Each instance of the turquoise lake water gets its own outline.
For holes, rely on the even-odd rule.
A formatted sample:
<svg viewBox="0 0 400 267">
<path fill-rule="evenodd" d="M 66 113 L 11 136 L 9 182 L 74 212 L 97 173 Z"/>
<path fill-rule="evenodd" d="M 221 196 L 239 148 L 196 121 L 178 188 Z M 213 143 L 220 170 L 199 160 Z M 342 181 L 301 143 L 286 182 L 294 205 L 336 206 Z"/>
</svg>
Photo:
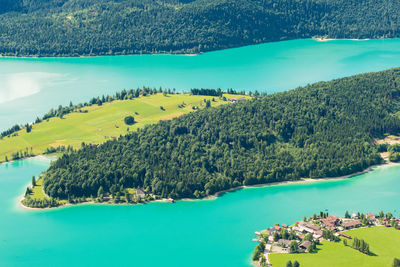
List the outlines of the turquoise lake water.
<svg viewBox="0 0 400 267">
<path fill-rule="evenodd" d="M 87 58 L 48 58 L 40 59 L 0 58 L 0 131 L 5 129 L 16 123 L 24 123 L 32 121 L 38 116 L 59 105 L 67 105 L 70 101 L 74 103 L 85 102 L 94 96 L 105 94 L 112 94 L 125 88 L 136 88 L 144 85 L 154 87 L 175 88 L 179 91 L 187 91 L 192 87 L 217 88 L 233 88 L 239 90 L 257 90 L 271 93 L 290 89 L 313 82 L 341 77 L 365 72 L 382 70 L 400 65 L 400 39 L 358 41 L 344 40 L 321 42 L 310 39 L 305 39 L 250 46 L 207 53 L 195 56 L 173 55 L 143 55 Z"/>
<path fill-rule="evenodd" d="M 278 222 L 290 224 L 303 217 L 327 209 L 331 214 L 344 215 L 344 211 L 370 211 L 377 212 L 382 208 L 399 216 L 400 186 L 400 165 L 378 167 L 371 172 L 348 179 L 244 189 L 226 194 L 214 200 L 186 201 L 179 201 L 175 203 L 152 203 L 144 205 L 124 206 L 100 205 L 85 205 L 42 211 L 31 211 L 23 210 L 17 206 L 17 196 L 22 194 L 32 175 L 37 175 L 48 166 L 49 161 L 45 159 L 29 159 L 0 165 L 0 266 L 149 266 L 182 267 L 193 266 L 197 267 L 212 266 L 250 266 L 250 257 L 256 243 L 251 241 L 255 231 L 261 230 Z"/>
<path fill-rule="evenodd" d="M 380 208 L 399 216 L 400 186 L 400 165 L 378 167 L 368 173 L 350 179 L 245 189 L 229 193 L 215 200 L 181 201 L 174 203 L 155 203 L 131 206 L 85 205 L 41 211 L 24 210 L 18 206 L 18 197 L 23 194 L 33 175 L 38 175 L 50 165 L 49 159 L 34 158 L 0 165 L 0 266 L 155 266 L 159 267 L 216 266 L 250 266 L 250 256 L 256 244 L 251 241 L 255 232 L 279 222 L 289 224 L 303 217 L 326 209 L 332 214 L 343 215 L 345 211 L 379 212 Z M 112 94 L 124 88 L 135 88 L 143 85 L 159 87 L 175 88 L 180 91 L 196 87 L 201 87 L 274 92 L 282 91 L 313 82 L 400 66 L 400 39 L 386 40 L 352 41 L 346 40 L 319 42 L 312 40 L 299 40 L 259 45 L 208 53 L 196 56 L 170 55 L 121 56 L 117 57 L 25 59 L 0 58 L 0 130 L 10 127 L 13 123 L 30 121 L 59 104 L 78 103 L 102 94 Z"/>
</svg>

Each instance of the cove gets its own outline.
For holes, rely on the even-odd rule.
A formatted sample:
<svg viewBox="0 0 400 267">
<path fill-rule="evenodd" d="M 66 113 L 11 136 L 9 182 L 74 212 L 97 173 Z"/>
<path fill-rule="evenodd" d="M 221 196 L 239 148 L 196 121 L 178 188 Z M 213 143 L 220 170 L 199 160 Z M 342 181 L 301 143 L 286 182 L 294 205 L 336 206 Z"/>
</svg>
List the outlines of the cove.
<svg viewBox="0 0 400 267">
<path fill-rule="evenodd" d="M 177 55 L 141 55 L 79 58 L 0 58 L 0 130 L 6 129 L 17 123 L 31 122 L 52 108 L 56 108 L 60 105 L 67 105 L 71 102 L 76 103 L 85 102 L 96 96 L 104 94 L 112 94 L 123 89 L 135 88 L 144 86 L 174 88 L 178 91 L 187 91 L 191 88 L 232 88 L 237 90 L 258 91 L 270 93 L 287 90 L 309 83 L 352 75 L 365 72 L 376 71 L 399 66 L 400 62 L 400 39 L 372 40 L 361 41 L 343 40 L 320 42 L 310 39 L 304 39 L 264 44 L 211 52 L 195 56 Z"/>
<path fill-rule="evenodd" d="M 193 266 L 250 266 L 250 257 L 256 243 L 250 241 L 254 236 L 254 232 L 265 228 L 277 222 L 289 224 L 303 217 L 326 209 L 332 214 L 343 215 L 345 211 L 378 212 L 381 208 L 398 216 L 398 204 L 400 200 L 400 165 L 386 165 L 374 168 L 371 172 L 346 179 L 322 181 L 244 189 L 227 193 L 215 200 L 180 201 L 173 203 L 154 203 L 130 206 L 120 205 L 84 205 L 48 210 L 33 211 L 19 208 L 17 198 L 22 194 L 32 175 L 37 175 L 49 166 L 50 162 L 47 158 L 33 158 L 0 165 L 0 266 L 164 266 L 168 267 Z"/>
</svg>

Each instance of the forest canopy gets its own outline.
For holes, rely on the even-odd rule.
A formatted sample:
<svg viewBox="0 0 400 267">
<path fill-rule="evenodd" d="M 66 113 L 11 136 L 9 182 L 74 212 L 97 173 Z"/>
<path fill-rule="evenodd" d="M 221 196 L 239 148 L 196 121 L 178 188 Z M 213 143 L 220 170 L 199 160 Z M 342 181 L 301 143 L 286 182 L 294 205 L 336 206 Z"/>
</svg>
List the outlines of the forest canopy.
<svg viewBox="0 0 400 267">
<path fill-rule="evenodd" d="M 400 69 L 392 69 L 387 71 L 358 75 L 326 82 L 321 82 L 281 93 L 255 98 L 250 100 L 218 107 L 214 107 L 191 113 L 169 121 L 162 121 L 98 146 L 85 145 L 82 149 L 65 154 L 52 164 L 44 174 L 44 190 L 51 197 L 61 199 L 96 196 L 100 187 L 106 192 L 113 194 L 123 192 L 124 188 L 141 188 L 146 192 L 157 196 L 177 199 L 186 197 L 198 198 L 213 194 L 219 191 L 243 185 L 252 185 L 299 179 L 303 177 L 332 177 L 355 173 L 383 161 L 373 139 L 387 133 L 398 133 L 400 129 L 400 120 L 398 115 L 400 111 Z"/>
<path fill-rule="evenodd" d="M 0 0 L 0 54 L 12 56 L 59 56 L 108 55 L 154 53 L 196 53 L 267 42 L 322 36 L 333 38 L 391 38 L 400 36 L 400 1 L 394 0 L 229 0 L 54 0 Z"/>
</svg>

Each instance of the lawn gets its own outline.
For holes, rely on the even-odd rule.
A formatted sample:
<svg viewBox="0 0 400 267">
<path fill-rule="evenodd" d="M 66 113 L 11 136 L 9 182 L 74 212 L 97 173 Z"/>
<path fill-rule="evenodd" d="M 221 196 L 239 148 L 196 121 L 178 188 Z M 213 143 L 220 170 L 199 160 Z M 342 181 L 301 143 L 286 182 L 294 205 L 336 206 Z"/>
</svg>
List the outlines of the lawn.
<svg viewBox="0 0 400 267">
<path fill-rule="evenodd" d="M 42 185 L 43 179 L 39 178 L 36 182 L 36 186 L 32 187 L 32 193 L 29 195 L 33 198 L 40 199 L 42 199 L 46 197 L 43 191 L 43 189 Z"/>
<path fill-rule="evenodd" d="M 325 241 L 318 247 L 318 252 L 311 254 L 307 253 L 301 254 L 274 254 L 270 255 L 270 260 L 273 266 L 276 267 L 286 266 L 287 261 L 292 260 L 292 261 L 297 260 L 302 267 L 311 267 L 315 266 L 344 267 L 356 266 L 369 267 L 385 266 L 390 267 L 394 258 L 400 258 L 400 231 L 391 227 L 389 228 L 378 226 L 380 227 L 363 228 L 347 231 L 345 233 L 353 237 L 365 240 L 370 246 L 370 251 L 376 255 L 371 256 L 363 254 L 350 247 L 345 247 L 341 241 L 337 243 Z M 352 240 L 348 240 L 348 244 L 352 244 Z"/>
<path fill-rule="evenodd" d="M 213 106 L 229 103 L 217 97 L 205 96 L 196 96 L 187 94 L 169 95 L 158 94 L 137 98 L 132 100 L 116 101 L 110 103 L 106 103 L 101 106 L 95 105 L 81 109 L 89 111 L 86 113 L 81 113 L 75 112 L 67 115 L 62 119 L 58 118 L 53 118 L 34 125 L 30 134 L 24 129 L 18 132 L 18 136 L 12 137 L 6 137 L 0 141 L 0 162 L 5 160 L 6 155 L 10 161 L 13 153 L 20 151 L 31 151 L 36 155 L 45 153 L 46 148 L 71 145 L 76 148 L 80 147 L 82 142 L 96 144 L 101 143 L 113 137 L 124 135 L 129 131 L 133 131 L 148 124 L 152 124 L 162 120 L 168 120 L 193 111 L 192 107 L 195 106 L 201 108 L 205 107 L 204 99 L 209 100 L 216 99 L 210 104 Z M 136 124 L 129 126 L 124 123 L 124 118 L 129 115 L 134 116 Z M 228 99 L 233 95 L 223 95 Z M 177 107 L 183 103 L 186 104 L 182 107 Z M 159 109 L 161 105 L 165 110 Z"/>
</svg>

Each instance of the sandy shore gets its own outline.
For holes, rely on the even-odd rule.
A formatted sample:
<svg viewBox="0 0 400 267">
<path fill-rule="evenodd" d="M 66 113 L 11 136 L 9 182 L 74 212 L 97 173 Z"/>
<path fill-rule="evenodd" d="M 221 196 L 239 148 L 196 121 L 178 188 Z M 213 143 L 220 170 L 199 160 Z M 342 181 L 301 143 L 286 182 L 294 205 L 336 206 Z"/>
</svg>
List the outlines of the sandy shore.
<svg viewBox="0 0 400 267">
<path fill-rule="evenodd" d="M 373 169 L 377 167 L 393 165 L 400 165 L 399 163 L 386 162 L 382 164 L 373 165 L 369 167 L 363 171 L 347 175 L 337 177 L 313 178 L 302 178 L 298 180 L 292 181 L 286 181 L 270 183 L 253 185 L 247 186 L 241 186 L 221 191 L 209 196 L 199 199 L 186 198 L 173 200 L 174 199 L 160 199 L 142 203 L 121 203 L 117 204 L 113 203 L 99 203 L 91 201 L 92 202 L 86 202 L 75 204 L 70 204 L 70 203 L 56 207 L 50 208 L 33 208 L 27 207 L 22 204 L 22 200 L 24 199 L 24 194 L 18 199 L 19 207 L 23 209 L 30 210 L 44 210 L 49 209 L 62 208 L 70 206 L 83 205 L 134 205 L 145 204 L 154 202 L 167 203 L 173 203 L 176 201 L 187 201 L 210 200 L 214 200 L 225 193 L 239 190 L 249 188 L 253 188 L 275 186 L 282 185 L 295 184 L 308 183 L 328 181 L 336 180 L 340 180 L 357 176 L 369 172 Z"/>
<path fill-rule="evenodd" d="M 371 40 L 367 38 L 365 39 L 351 39 L 341 38 L 337 39 L 333 38 L 317 37 L 315 37 L 311 38 L 320 42 L 325 42 L 339 40 L 343 40 L 360 41 L 364 41 Z"/>
<path fill-rule="evenodd" d="M 22 195 L 18 198 L 18 207 L 21 209 L 34 211 L 43 210 L 55 209 L 81 205 L 113 205 L 117 206 L 124 205 L 141 205 L 154 202 L 165 203 L 172 203 L 175 201 L 172 199 L 168 199 L 162 198 L 164 199 L 158 199 L 147 202 L 139 203 L 125 203 L 127 202 L 119 203 L 114 203 L 102 202 L 102 203 L 91 201 L 79 203 L 75 204 L 69 203 L 55 207 L 38 208 L 34 208 L 25 206 L 22 202 L 25 197 L 26 196 Z"/>
</svg>

